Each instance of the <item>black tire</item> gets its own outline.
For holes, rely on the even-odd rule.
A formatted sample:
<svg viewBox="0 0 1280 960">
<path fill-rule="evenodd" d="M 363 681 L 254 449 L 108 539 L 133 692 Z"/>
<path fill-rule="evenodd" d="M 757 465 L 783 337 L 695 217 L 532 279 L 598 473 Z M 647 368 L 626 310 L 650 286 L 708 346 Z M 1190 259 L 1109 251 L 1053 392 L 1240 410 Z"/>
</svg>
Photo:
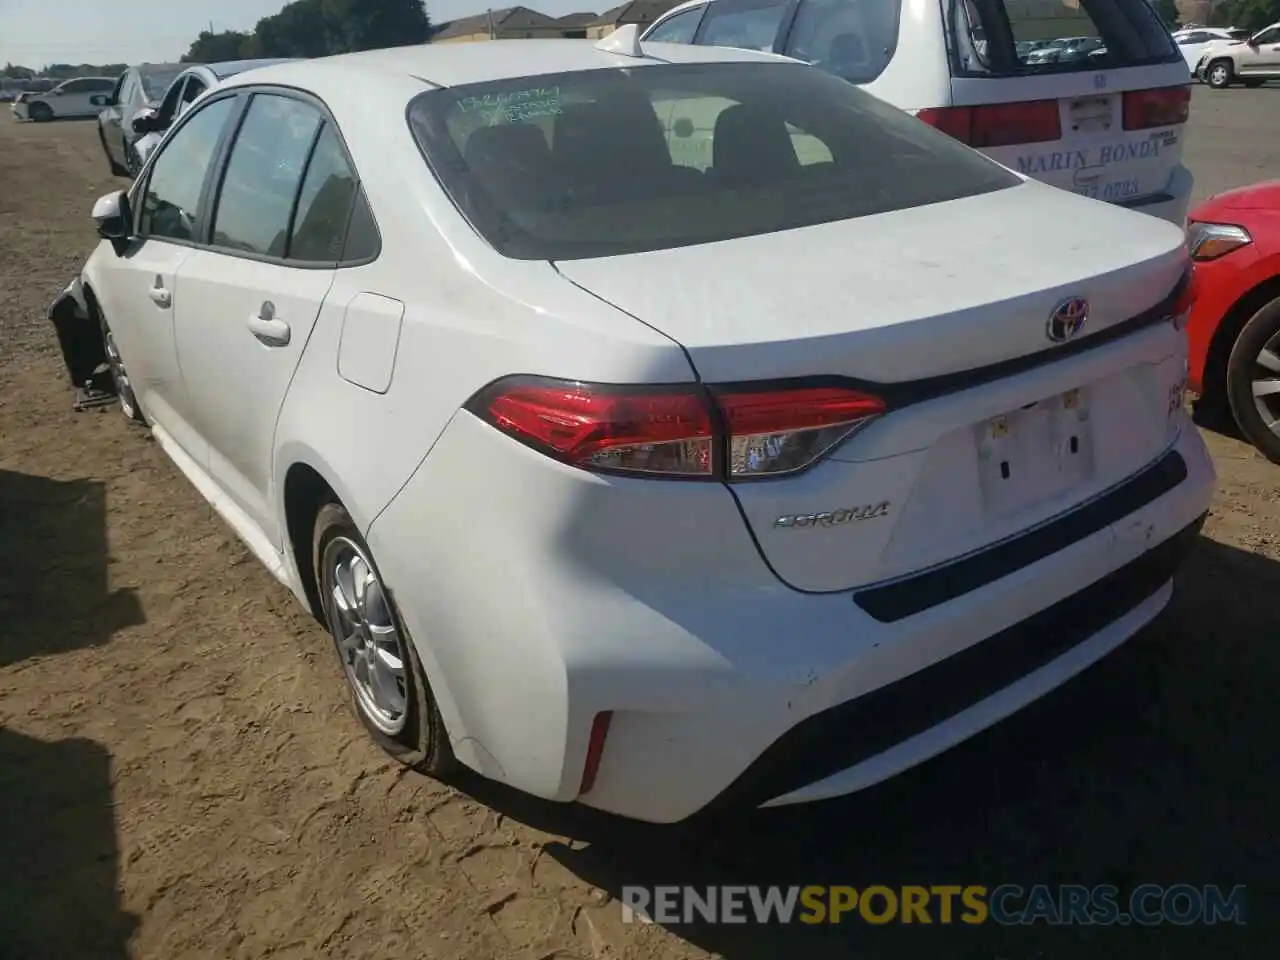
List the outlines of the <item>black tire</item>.
<svg viewBox="0 0 1280 960">
<path fill-rule="evenodd" d="M 40 102 L 36 102 L 30 105 L 28 112 L 29 118 L 34 122 L 45 122 L 50 121 L 53 117 L 53 112 L 47 104 Z"/>
<path fill-rule="evenodd" d="M 405 765 L 435 777 L 445 776 L 457 766 L 448 735 L 413 643 L 391 596 L 385 591 L 370 550 L 344 507 L 337 502 L 329 502 L 320 509 L 314 525 L 312 559 L 324 622 L 328 625 L 354 710 L 372 739 L 388 754 Z M 352 678 L 351 665 L 341 639 L 344 625 L 330 586 L 335 577 L 325 570 L 335 555 L 339 558 L 353 546 L 368 564 L 383 603 L 377 607 L 395 629 L 403 670 L 403 694 L 404 706 L 402 726 L 397 732 L 390 733 L 383 729 L 362 700 Z"/>
<path fill-rule="evenodd" d="M 1212 61 L 1207 66 L 1205 72 L 1205 82 L 1213 89 L 1224 89 L 1230 86 L 1234 79 L 1234 67 L 1230 60 L 1225 58 Z"/>
<path fill-rule="evenodd" d="M 129 176 L 129 171 L 118 163 L 113 156 L 108 146 L 105 134 L 100 124 L 98 129 L 100 141 L 112 175 L 122 177 Z"/>
<path fill-rule="evenodd" d="M 136 398 L 123 360 L 116 345 L 105 316 L 98 310 L 99 322 L 102 333 L 104 351 L 115 388 L 121 412 L 128 420 L 141 425 L 146 425 L 147 421 Z"/>
<path fill-rule="evenodd" d="M 1226 381 L 1228 397 L 1234 418 L 1245 438 L 1273 463 L 1280 464 L 1280 436 L 1267 423 L 1280 419 L 1280 393 L 1265 402 L 1254 399 L 1254 381 L 1275 377 L 1280 386 L 1280 371 L 1261 366 L 1258 361 L 1265 347 L 1273 354 L 1280 352 L 1280 296 L 1264 306 L 1246 323 L 1233 347 L 1228 361 Z M 1271 404 L 1274 413 L 1266 420 L 1258 406 Z M 1279 360 L 1271 366 L 1280 366 Z"/>
<path fill-rule="evenodd" d="M 1242 81 L 1243 85 L 1247 88 L 1253 89 L 1261 87 L 1266 83 L 1266 79 L 1248 79 Z"/>
</svg>

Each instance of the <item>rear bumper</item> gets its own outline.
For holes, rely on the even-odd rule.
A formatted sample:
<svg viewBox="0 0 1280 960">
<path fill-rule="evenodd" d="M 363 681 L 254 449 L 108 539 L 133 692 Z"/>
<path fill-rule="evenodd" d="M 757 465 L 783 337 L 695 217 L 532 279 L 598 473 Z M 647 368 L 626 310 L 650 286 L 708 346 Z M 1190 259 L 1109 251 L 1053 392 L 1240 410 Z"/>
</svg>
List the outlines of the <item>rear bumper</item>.
<svg viewBox="0 0 1280 960">
<path fill-rule="evenodd" d="M 648 484 L 640 513 L 623 515 L 641 490 L 551 464 L 464 414 L 450 426 L 422 467 L 367 534 L 420 653 L 460 759 L 483 774 L 549 800 L 572 800 L 636 819 L 668 823 L 726 806 L 790 803 L 835 796 L 868 786 L 962 741 L 1064 682 L 1149 622 L 1170 599 L 1170 578 L 1210 503 L 1215 473 L 1199 434 L 1185 422 L 1165 462 L 1121 486 L 1141 485 L 1151 470 L 1176 468 L 1127 506 L 1055 543 L 1052 553 L 1027 552 L 1016 567 L 996 565 L 974 581 L 971 556 L 950 566 L 966 587 L 933 594 L 939 601 L 894 618 L 877 619 L 850 593 L 807 595 L 782 587 L 759 560 L 729 497 L 714 489 Z M 592 723 L 601 711 L 613 714 L 594 787 L 579 794 Z M 671 561 L 657 568 L 646 558 L 665 555 Z"/>
<path fill-rule="evenodd" d="M 1194 184 L 1194 177 L 1188 168 L 1180 164 L 1172 172 L 1167 188 L 1160 193 L 1117 203 L 1116 205 L 1162 219 L 1184 228 Z"/>
</svg>

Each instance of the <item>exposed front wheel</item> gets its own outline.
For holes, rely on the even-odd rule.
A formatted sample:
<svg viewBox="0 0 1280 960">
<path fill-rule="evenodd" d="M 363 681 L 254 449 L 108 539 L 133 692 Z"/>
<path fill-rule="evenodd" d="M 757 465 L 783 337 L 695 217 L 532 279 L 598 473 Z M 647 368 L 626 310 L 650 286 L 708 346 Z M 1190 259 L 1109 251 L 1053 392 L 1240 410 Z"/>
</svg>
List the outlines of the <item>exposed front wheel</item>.
<svg viewBox="0 0 1280 960">
<path fill-rule="evenodd" d="M 1227 392 L 1233 415 L 1244 436 L 1271 461 L 1280 464 L 1280 297 L 1263 306 L 1246 324 L 1231 351 L 1227 369 Z"/>
<path fill-rule="evenodd" d="M 100 319 L 105 355 L 122 413 L 131 420 L 145 425 L 146 420 L 137 402 L 126 367 L 105 318 Z"/>
<path fill-rule="evenodd" d="M 45 122 L 53 119 L 53 113 L 51 109 L 48 105 L 41 102 L 37 102 L 30 105 L 28 113 L 30 119 L 35 122 Z"/>
<path fill-rule="evenodd" d="M 356 712 L 376 744 L 399 761 L 434 776 L 446 773 L 455 765 L 449 739 L 413 644 L 380 577 L 368 547 L 345 509 L 335 502 L 321 508 L 314 527 L 313 546 L 314 571 L 325 620 L 331 633 Z"/>
<path fill-rule="evenodd" d="M 1206 73 L 1206 80 L 1209 86 L 1214 89 L 1224 89 L 1231 84 L 1233 77 L 1233 68 L 1230 60 L 1217 60 L 1210 64 Z"/>
</svg>

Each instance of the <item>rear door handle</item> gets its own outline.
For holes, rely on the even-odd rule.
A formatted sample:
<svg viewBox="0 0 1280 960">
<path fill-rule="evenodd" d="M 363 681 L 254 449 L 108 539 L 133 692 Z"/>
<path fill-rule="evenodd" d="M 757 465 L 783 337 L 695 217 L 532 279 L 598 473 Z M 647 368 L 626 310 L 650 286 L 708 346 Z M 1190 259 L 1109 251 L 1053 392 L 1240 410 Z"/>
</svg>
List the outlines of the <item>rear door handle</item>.
<svg viewBox="0 0 1280 960">
<path fill-rule="evenodd" d="M 156 282 L 150 289 L 148 293 L 150 297 L 157 306 L 163 309 L 170 308 L 172 301 L 172 296 L 169 290 L 163 286 L 163 282 L 160 277 L 156 277 Z"/>
<path fill-rule="evenodd" d="M 269 346 L 285 346 L 290 342 L 291 334 L 291 329 L 287 322 L 276 317 L 274 305 L 269 300 L 261 306 L 259 313 L 250 317 L 247 323 L 248 328 L 260 341 Z"/>
</svg>

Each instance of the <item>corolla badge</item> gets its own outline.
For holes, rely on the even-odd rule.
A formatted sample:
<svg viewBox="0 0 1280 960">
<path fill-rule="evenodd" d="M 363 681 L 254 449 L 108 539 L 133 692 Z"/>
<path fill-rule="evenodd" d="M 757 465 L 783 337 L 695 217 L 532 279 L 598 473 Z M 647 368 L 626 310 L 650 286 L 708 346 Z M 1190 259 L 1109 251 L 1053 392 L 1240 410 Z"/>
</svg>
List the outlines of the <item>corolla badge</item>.
<svg viewBox="0 0 1280 960">
<path fill-rule="evenodd" d="M 888 515 L 891 505 L 888 501 L 878 503 L 861 505 L 816 513 L 778 516 L 773 525 L 774 529 L 802 529 L 829 528 L 850 523 L 881 518 Z"/>
<path fill-rule="evenodd" d="M 1084 328 L 1088 319 L 1089 304 L 1087 300 L 1077 297 L 1065 299 L 1051 313 L 1046 326 L 1046 334 L 1048 339 L 1056 343 L 1063 343 L 1072 339 Z"/>
</svg>

